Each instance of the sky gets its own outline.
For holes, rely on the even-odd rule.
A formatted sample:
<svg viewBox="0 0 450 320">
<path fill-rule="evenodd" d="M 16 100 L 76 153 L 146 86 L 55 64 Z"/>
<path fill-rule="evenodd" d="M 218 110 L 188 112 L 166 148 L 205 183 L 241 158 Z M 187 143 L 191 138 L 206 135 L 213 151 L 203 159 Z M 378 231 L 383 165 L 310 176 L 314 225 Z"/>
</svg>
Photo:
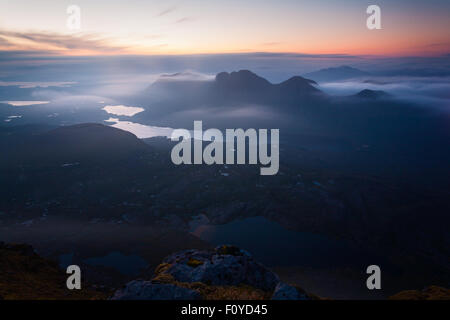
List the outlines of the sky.
<svg viewBox="0 0 450 320">
<path fill-rule="evenodd" d="M 204 54 L 262 52 L 275 52 L 313 54 L 336 54 L 390 56 L 438 56 L 450 53 L 450 0 L 419 1 L 415 0 L 378 1 L 352 0 L 254 0 L 236 1 L 202 0 L 168 1 L 134 0 L 123 1 L 115 0 L 0 0 L 0 51 L 33 55 L 150 55 Z M 371 4 L 377 4 L 381 10 L 381 30 L 369 30 L 366 25 L 367 16 L 366 9 Z M 77 5 L 81 10 L 81 29 L 71 31 L 67 26 L 68 15 L 67 8 L 71 5 Z"/>
</svg>

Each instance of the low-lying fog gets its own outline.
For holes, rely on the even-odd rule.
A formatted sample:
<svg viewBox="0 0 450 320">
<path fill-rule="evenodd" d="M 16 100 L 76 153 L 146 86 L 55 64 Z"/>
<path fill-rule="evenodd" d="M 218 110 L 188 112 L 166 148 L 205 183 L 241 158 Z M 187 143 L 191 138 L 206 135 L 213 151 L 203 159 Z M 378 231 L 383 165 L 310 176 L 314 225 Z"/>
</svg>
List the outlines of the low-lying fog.
<svg viewBox="0 0 450 320">
<path fill-rule="evenodd" d="M 169 136 L 173 128 L 193 129 L 193 120 L 202 120 L 205 128 L 280 128 L 284 134 L 297 133 L 314 135 L 343 136 L 362 135 L 364 140 L 369 136 L 409 135 L 415 128 L 414 119 L 425 119 L 423 111 L 415 111 L 409 106 L 418 106 L 425 110 L 449 113 L 450 76 L 450 57 L 406 59 L 365 59 L 347 56 L 324 57 L 320 56 L 250 54 L 246 55 L 178 57 L 144 57 L 72 59 L 66 63 L 53 63 L 52 58 L 37 66 L 26 60 L 6 66 L 9 76 L 0 81 L 0 123 L 5 126 L 40 123 L 59 126 L 87 122 L 97 122 L 130 131 L 140 138 L 159 136 Z M 215 105 L 211 102 L 195 98 L 197 84 L 212 82 L 218 72 L 248 69 L 274 83 L 279 83 L 295 75 L 301 75 L 324 67 L 337 66 L 348 63 L 354 67 L 363 69 L 367 76 L 337 81 L 320 81 L 315 87 L 327 94 L 335 104 L 325 106 L 312 102 L 302 112 L 276 104 L 265 106 L 265 102 Z M 389 103 L 366 100 L 351 103 L 341 98 L 355 95 L 363 89 L 381 90 L 391 95 Z M 159 80 L 187 83 L 191 81 L 190 89 L 166 91 L 157 86 L 151 85 Z M 447 127 L 445 117 L 438 116 L 444 123 L 420 125 L 414 134 L 427 134 L 428 128 Z"/>
</svg>

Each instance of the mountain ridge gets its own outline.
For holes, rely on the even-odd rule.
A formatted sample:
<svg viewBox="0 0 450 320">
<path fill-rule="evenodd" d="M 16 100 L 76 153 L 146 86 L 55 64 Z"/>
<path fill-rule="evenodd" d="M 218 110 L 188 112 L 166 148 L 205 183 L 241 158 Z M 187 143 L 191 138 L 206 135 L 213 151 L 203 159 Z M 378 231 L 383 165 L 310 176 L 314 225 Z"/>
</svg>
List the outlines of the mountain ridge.
<svg viewBox="0 0 450 320">
<path fill-rule="evenodd" d="M 342 66 L 326 68 L 311 72 L 304 75 L 306 78 L 310 78 L 316 81 L 320 82 L 324 82 L 346 80 L 370 75 L 370 73 L 345 65 L 342 65 Z"/>
<path fill-rule="evenodd" d="M 391 97 L 391 95 L 381 90 L 376 90 L 364 89 L 352 96 L 357 98 L 374 100 L 387 98 Z"/>
<path fill-rule="evenodd" d="M 248 103 L 267 104 L 280 103 L 290 105 L 325 98 L 326 94 L 316 87 L 319 85 L 313 80 L 298 76 L 294 76 L 282 82 L 274 84 L 264 78 L 249 70 L 241 70 L 230 72 L 221 72 L 217 74 L 213 80 L 200 81 L 196 80 L 165 81 L 165 79 L 160 79 L 153 83 L 147 91 L 152 96 L 170 100 L 183 99 L 183 103 L 190 104 L 203 104 L 206 102 L 210 104 L 217 105 L 233 103 Z"/>
</svg>

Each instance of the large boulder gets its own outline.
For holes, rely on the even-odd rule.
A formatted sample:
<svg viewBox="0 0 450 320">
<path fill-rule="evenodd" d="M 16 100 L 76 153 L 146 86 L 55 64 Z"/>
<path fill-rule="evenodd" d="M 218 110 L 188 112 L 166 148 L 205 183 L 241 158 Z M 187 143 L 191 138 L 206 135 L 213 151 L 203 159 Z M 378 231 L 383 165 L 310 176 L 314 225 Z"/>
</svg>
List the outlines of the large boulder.
<svg viewBox="0 0 450 320">
<path fill-rule="evenodd" d="M 299 288 L 282 283 L 277 275 L 253 259 L 249 253 L 234 246 L 223 245 L 211 250 L 185 250 L 168 256 L 154 271 L 151 281 L 137 280 L 128 283 L 124 288 L 117 291 L 111 299 L 116 300 L 185 300 L 208 299 L 231 299 L 235 300 L 260 299 L 291 300 L 310 300 L 314 298 Z"/>
<path fill-rule="evenodd" d="M 169 256 L 162 262 L 167 266 L 163 272 L 173 277 L 176 281 L 183 282 L 199 282 L 215 286 L 235 286 L 243 284 L 265 291 L 273 291 L 279 282 L 279 277 L 274 273 L 253 259 L 248 252 L 232 246 L 221 246 L 211 251 L 189 250 L 183 251 Z"/>
<path fill-rule="evenodd" d="M 312 300 L 312 299 L 307 293 L 300 289 L 296 287 L 280 282 L 275 289 L 271 299 L 274 300 Z"/>
</svg>

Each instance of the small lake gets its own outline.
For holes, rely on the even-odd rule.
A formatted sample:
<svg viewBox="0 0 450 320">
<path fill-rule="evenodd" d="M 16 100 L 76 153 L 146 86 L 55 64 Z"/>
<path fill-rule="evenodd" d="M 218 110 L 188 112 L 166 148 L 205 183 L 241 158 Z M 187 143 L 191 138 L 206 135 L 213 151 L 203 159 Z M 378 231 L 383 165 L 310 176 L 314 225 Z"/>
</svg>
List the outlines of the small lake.
<svg viewBox="0 0 450 320">
<path fill-rule="evenodd" d="M 140 139 L 156 137 L 170 137 L 174 129 L 173 128 L 152 126 L 148 125 L 141 124 L 129 121 L 124 121 L 117 118 L 110 117 L 110 118 L 104 121 L 111 124 L 111 126 L 119 129 L 127 131 L 133 134 Z M 140 107 L 129 106 L 121 105 L 106 105 L 101 109 L 109 114 L 117 116 L 122 116 L 131 117 L 146 110 Z"/>
<path fill-rule="evenodd" d="M 173 128 L 152 126 L 146 125 L 128 121 L 123 121 L 116 118 L 110 118 L 104 121 L 111 124 L 112 122 L 112 127 L 127 131 L 135 135 L 140 139 L 156 137 L 167 137 L 169 138 L 174 130 Z"/>
<path fill-rule="evenodd" d="M 145 109 L 140 107 L 136 107 L 120 105 L 108 105 L 106 106 L 101 109 L 107 112 L 107 113 L 112 114 L 118 116 L 127 116 L 131 117 L 141 112 L 145 111 Z"/>
<path fill-rule="evenodd" d="M 385 258 L 354 246 L 350 241 L 329 237 L 325 235 L 306 232 L 298 232 L 286 229 L 277 223 L 260 216 L 237 220 L 221 225 L 209 225 L 207 219 L 193 224 L 190 230 L 192 234 L 213 245 L 234 245 L 249 252 L 258 261 L 269 267 L 298 267 L 331 269 L 336 268 L 355 268 L 362 271 L 369 265 L 374 264 L 388 266 Z M 127 255 L 117 251 L 113 251 L 103 256 L 93 257 L 83 260 L 84 263 L 95 266 L 104 266 L 113 268 L 125 275 L 136 276 L 149 264 L 142 258 L 136 254 Z M 59 256 L 60 265 L 64 268 L 71 264 L 73 259 L 72 253 Z"/>
<path fill-rule="evenodd" d="M 27 106 L 38 105 L 47 104 L 51 102 L 49 101 L 0 101 L 0 103 L 3 103 L 11 105 L 17 107 Z"/>
<path fill-rule="evenodd" d="M 192 233 L 202 239 L 214 245 L 228 244 L 237 246 L 248 251 L 259 261 L 269 266 L 292 266 L 315 267 L 335 267 L 366 266 L 380 261 L 372 255 L 360 250 L 347 241 L 334 239 L 326 236 L 307 232 L 298 232 L 287 230 L 280 225 L 263 217 L 253 217 L 239 220 L 222 225 L 206 225 L 196 226 Z"/>
</svg>

